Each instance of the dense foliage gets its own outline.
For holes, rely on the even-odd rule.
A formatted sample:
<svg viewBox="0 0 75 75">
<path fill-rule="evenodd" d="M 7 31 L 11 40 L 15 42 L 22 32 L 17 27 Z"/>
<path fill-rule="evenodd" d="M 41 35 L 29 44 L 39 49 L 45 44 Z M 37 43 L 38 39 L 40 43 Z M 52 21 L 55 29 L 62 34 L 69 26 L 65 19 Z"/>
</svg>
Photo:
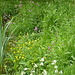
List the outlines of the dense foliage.
<svg viewBox="0 0 75 75">
<path fill-rule="evenodd" d="M 44 1 L 46 0 L 42 1 L 38 0 L 39 1 L 33 0 L 35 1 L 29 0 L 25 0 L 18 1 L 20 0 L 10 1 L 9 0 L 2 2 L 1 0 L 0 5 L 1 11 L 0 13 L 2 17 L 2 24 L 3 22 L 2 29 L 2 33 L 4 30 L 4 28 L 6 28 L 8 24 L 10 26 L 7 28 L 5 37 L 7 37 L 10 35 L 12 36 L 11 37 L 8 43 L 5 48 L 5 55 L 0 67 L 0 72 L 1 74 L 12 75 L 50 75 L 74 75 L 75 61 L 75 33 L 74 35 L 75 30 L 74 19 L 75 19 L 74 10 L 74 1 L 72 0 L 54 0 L 48 1 L 50 0 Z M 13 31 L 12 35 L 11 34 L 12 30 Z M 12 18 L 14 19 L 11 21 Z M 15 15 L 15 18 L 13 18 L 14 17 Z"/>
</svg>

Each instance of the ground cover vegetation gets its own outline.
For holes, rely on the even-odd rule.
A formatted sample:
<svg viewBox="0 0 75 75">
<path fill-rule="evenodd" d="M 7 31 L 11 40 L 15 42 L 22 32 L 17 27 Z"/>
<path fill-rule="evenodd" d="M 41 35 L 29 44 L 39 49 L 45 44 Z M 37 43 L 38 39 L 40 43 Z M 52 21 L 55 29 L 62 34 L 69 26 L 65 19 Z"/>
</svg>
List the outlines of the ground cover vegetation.
<svg viewBox="0 0 75 75">
<path fill-rule="evenodd" d="M 74 35 L 75 29 L 75 25 L 74 18 L 75 20 L 74 9 L 74 0 L 35 0 L 17 0 L 13 1 L 7 0 L 8 1 L 4 0 L 0 1 L 0 22 L 1 20 L 0 28 L 0 75 L 73 75 L 75 74 L 74 69 L 75 71 L 75 33 Z"/>
</svg>

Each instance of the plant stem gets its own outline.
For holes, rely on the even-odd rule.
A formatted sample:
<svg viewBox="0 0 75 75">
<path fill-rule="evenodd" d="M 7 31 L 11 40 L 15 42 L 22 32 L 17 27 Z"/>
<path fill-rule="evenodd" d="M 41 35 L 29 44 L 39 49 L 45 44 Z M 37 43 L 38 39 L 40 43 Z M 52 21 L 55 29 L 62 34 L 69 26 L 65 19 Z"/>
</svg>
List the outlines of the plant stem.
<svg viewBox="0 0 75 75">
<path fill-rule="evenodd" d="M 1 20 L 0 29 L 0 57 L 3 57 L 1 56 L 2 54 L 1 55 L 2 45 L 2 18 L 1 16 Z"/>
</svg>

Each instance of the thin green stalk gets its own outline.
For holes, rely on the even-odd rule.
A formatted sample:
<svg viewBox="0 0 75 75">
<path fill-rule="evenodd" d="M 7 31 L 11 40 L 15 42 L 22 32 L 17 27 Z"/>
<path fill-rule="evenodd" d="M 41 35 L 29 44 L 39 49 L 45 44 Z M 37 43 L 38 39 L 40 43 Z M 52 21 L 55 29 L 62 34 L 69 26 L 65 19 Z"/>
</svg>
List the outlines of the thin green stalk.
<svg viewBox="0 0 75 75">
<path fill-rule="evenodd" d="M 2 56 L 1 56 L 2 44 L 2 17 L 0 17 L 1 18 L 0 22 L 1 20 L 0 29 L 0 60 Z"/>
</svg>

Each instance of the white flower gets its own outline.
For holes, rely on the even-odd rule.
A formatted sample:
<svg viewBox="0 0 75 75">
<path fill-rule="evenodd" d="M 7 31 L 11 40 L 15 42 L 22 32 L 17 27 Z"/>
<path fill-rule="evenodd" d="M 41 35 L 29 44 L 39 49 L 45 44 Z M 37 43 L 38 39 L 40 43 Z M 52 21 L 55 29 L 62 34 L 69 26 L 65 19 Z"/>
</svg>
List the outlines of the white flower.
<svg viewBox="0 0 75 75">
<path fill-rule="evenodd" d="M 58 72 L 62 74 L 63 72 L 62 71 Z"/>
<path fill-rule="evenodd" d="M 57 66 L 53 67 L 57 69 L 59 67 Z"/>
<path fill-rule="evenodd" d="M 37 67 L 36 63 L 34 67 Z"/>
<path fill-rule="evenodd" d="M 29 75 L 34 75 L 32 73 Z"/>
<path fill-rule="evenodd" d="M 55 60 L 52 62 L 56 63 L 58 61 Z"/>
<path fill-rule="evenodd" d="M 22 75 L 24 74 L 24 71 L 22 71 L 21 74 Z"/>
<path fill-rule="evenodd" d="M 29 68 L 24 68 L 24 70 L 27 70 Z"/>
<path fill-rule="evenodd" d="M 44 65 L 41 61 L 40 65 Z"/>
<path fill-rule="evenodd" d="M 47 71 L 45 69 L 43 72 L 44 75 L 47 75 Z"/>
<path fill-rule="evenodd" d="M 50 64 L 54 65 L 57 61 L 56 60 L 52 60 L 54 61 Z"/>
<path fill-rule="evenodd" d="M 31 71 L 34 72 L 36 71 Z"/>
<path fill-rule="evenodd" d="M 56 73 L 59 71 L 56 69 L 55 72 Z"/>
<path fill-rule="evenodd" d="M 51 64 L 54 65 L 53 61 Z"/>
<path fill-rule="evenodd" d="M 44 57 L 43 59 L 42 57 L 40 61 L 44 61 Z"/>
</svg>

